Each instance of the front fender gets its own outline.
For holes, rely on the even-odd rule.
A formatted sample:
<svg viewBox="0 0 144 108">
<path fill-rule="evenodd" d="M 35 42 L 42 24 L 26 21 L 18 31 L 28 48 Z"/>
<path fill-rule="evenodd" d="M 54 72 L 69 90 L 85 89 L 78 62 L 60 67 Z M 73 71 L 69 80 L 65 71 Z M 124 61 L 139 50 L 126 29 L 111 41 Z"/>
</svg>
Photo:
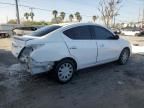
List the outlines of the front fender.
<svg viewBox="0 0 144 108">
<path fill-rule="evenodd" d="M 67 47 L 64 42 L 50 42 L 48 43 L 47 43 L 43 46 L 33 51 L 30 55 L 31 58 L 38 62 L 54 61 L 58 61 L 62 59 L 62 58 L 69 57 L 70 55 L 69 51 L 68 51 Z"/>
</svg>

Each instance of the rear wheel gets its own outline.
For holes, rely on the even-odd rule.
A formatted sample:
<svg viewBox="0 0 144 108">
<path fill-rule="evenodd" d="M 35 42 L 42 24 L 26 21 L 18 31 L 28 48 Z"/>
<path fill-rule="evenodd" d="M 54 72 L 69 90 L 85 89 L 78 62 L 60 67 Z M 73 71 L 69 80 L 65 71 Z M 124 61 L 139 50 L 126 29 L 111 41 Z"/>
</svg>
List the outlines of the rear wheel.
<svg viewBox="0 0 144 108">
<path fill-rule="evenodd" d="M 129 58 L 130 54 L 130 50 L 128 48 L 124 48 L 121 53 L 119 58 L 118 62 L 122 65 L 126 64 Z"/>
<path fill-rule="evenodd" d="M 54 72 L 55 70 L 55 76 L 57 81 L 61 83 L 66 83 L 72 79 L 70 78 L 72 78 L 75 71 L 76 71 L 76 65 L 75 64 L 72 60 L 66 59 L 61 61 L 57 63 L 56 62 L 55 68 Z"/>
<path fill-rule="evenodd" d="M 136 32 L 134 36 L 138 36 L 138 32 L 137 34 Z"/>
</svg>

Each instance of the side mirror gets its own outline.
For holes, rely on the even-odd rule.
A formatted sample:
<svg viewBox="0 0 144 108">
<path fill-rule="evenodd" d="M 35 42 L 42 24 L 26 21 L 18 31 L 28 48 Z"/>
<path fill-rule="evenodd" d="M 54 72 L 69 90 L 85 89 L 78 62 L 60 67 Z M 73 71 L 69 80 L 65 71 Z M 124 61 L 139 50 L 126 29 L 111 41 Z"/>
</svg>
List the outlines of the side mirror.
<svg viewBox="0 0 144 108">
<path fill-rule="evenodd" d="M 118 32 L 116 31 L 113 32 L 116 34 L 118 34 Z"/>
<path fill-rule="evenodd" d="M 114 37 L 112 38 L 116 40 L 119 39 L 119 34 L 118 36 L 117 34 L 113 36 Z"/>
</svg>

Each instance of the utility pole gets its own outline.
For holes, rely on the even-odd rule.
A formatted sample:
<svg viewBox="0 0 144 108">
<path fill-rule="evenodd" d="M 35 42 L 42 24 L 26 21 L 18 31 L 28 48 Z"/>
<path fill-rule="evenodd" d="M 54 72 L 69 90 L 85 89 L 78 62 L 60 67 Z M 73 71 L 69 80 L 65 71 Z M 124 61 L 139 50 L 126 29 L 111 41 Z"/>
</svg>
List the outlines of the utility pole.
<svg viewBox="0 0 144 108">
<path fill-rule="evenodd" d="M 144 28 L 144 9 L 143 7 L 142 13 L 142 17 L 141 24 L 141 28 Z M 144 1 L 143 4 L 144 6 Z"/>
<path fill-rule="evenodd" d="M 8 19 L 9 20 L 7 15 L 6 20 L 7 18 L 6 22 L 8 23 Z"/>
<path fill-rule="evenodd" d="M 116 24 L 116 17 L 121 14 L 116 13 L 117 14 L 114 14 L 113 24 L 114 28 Z"/>
<path fill-rule="evenodd" d="M 141 16 L 141 12 L 139 11 L 142 9 L 139 8 L 138 20 L 138 23 L 140 23 L 140 22 L 141 18 L 140 20 Z"/>
<path fill-rule="evenodd" d="M 142 28 L 144 25 L 144 7 L 143 9 L 143 15 L 142 24 Z"/>
<path fill-rule="evenodd" d="M 33 13 L 33 8 L 29 8 L 31 13 L 32 11 Z"/>
<path fill-rule="evenodd" d="M 19 0 L 15 0 L 16 6 L 16 14 L 17 20 L 17 24 L 20 24 L 19 12 L 18 1 Z"/>
</svg>

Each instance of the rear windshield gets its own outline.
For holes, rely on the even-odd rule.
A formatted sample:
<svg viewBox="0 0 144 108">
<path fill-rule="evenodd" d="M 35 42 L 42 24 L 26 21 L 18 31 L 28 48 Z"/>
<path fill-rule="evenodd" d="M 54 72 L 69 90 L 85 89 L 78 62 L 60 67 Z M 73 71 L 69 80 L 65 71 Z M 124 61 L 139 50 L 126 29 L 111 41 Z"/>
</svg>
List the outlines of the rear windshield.
<svg viewBox="0 0 144 108">
<path fill-rule="evenodd" d="M 40 37 L 45 35 L 55 30 L 60 28 L 62 26 L 53 25 L 51 26 L 46 26 L 39 29 L 35 31 L 30 34 L 32 36 Z"/>
<path fill-rule="evenodd" d="M 13 30 L 17 30 L 15 29 L 19 30 L 30 30 L 30 31 L 37 28 L 34 27 L 18 27 Z"/>
</svg>

